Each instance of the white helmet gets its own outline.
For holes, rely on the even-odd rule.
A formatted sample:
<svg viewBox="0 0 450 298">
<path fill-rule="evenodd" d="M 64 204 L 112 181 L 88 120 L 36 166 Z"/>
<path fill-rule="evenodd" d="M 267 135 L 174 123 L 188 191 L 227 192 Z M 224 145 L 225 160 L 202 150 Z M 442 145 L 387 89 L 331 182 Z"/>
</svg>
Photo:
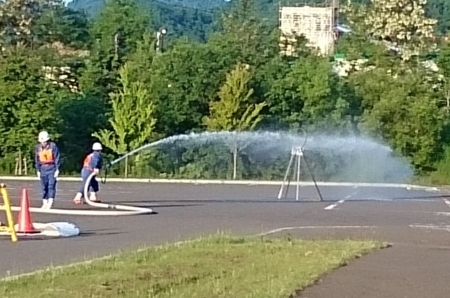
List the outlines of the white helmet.
<svg viewBox="0 0 450 298">
<path fill-rule="evenodd" d="M 101 150 L 102 150 L 102 146 L 99 142 L 95 142 L 92 147 L 92 150 L 96 151 Z"/>
<path fill-rule="evenodd" d="M 38 141 L 42 143 L 43 142 L 49 141 L 50 137 L 47 131 L 41 131 L 38 136 Z"/>
</svg>

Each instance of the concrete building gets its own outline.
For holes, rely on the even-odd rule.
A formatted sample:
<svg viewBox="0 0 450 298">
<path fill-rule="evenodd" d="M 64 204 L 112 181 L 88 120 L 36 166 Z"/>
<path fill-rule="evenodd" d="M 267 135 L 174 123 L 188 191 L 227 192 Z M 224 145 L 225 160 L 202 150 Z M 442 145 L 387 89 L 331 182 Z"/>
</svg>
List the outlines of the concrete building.
<svg viewBox="0 0 450 298">
<path fill-rule="evenodd" d="M 280 42 L 281 53 L 287 55 L 292 55 L 295 50 L 295 42 L 299 36 L 303 35 L 307 40 L 307 46 L 314 48 L 322 55 L 329 55 L 333 54 L 335 40 L 337 36 L 336 27 L 338 23 L 338 12 L 339 0 L 330 0 L 319 6 L 310 6 L 306 5 L 300 6 L 281 6 L 280 11 L 279 24 L 282 35 Z"/>
</svg>

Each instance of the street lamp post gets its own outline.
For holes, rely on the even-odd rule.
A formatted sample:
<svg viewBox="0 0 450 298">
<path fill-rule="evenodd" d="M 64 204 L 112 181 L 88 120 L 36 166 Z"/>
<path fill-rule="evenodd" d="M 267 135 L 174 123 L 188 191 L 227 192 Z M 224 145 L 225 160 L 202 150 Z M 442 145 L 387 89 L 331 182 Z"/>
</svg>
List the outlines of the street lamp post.
<svg viewBox="0 0 450 298">
<path fill-rule="evenodd" d="M 163 28 L 164 29 L 160 29 L 162 30 L 157 31 L 156 36 L 157 36 L 156 47 L 158 52 L 162 52 L 164 47 L 164 37 L 167 33 L 167 30 Z"/>
</svg>

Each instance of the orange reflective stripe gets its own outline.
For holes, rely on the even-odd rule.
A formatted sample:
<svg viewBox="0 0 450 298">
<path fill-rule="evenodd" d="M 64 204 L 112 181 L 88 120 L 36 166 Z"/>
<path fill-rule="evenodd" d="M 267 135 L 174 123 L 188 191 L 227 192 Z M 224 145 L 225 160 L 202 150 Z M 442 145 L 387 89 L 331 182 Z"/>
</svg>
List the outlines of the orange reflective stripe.
<svg viewBox="0 0 450 298">
<path fill-rule="evenodd" d="M 90 163 L 92 158 L 92 154 L 89 154 L 84 160 L 83 167 L 90 170 L 94 170 L 90 167 Z"/>
<path fill-rule="evenodd" d="M 52 149 L 50 148 L 45 148 L 47 149 L 41 148 L 38 154 L 39 154 L 39 161 L 43 164 L 50 164 L 55 162 L 53 155 Z"/>
</svg>

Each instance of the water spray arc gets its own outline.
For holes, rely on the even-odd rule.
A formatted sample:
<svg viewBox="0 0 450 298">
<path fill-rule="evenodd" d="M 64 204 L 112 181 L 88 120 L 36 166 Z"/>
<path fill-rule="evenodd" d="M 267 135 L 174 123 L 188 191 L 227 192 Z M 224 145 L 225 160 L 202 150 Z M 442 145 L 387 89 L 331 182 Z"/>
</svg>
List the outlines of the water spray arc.
<svg viewBox="0 0 450 298">
<path fill-rule="evenodd" d="M 339 136 L 317 133 L 308 136 L 307 149 L 304 144 L 300 147 L 309 152 L 316 152 L 318 157 L 324 162 L 330 162 L 332 167 L 338 164 L 337 168 L 328 179 L 337 179 L 337 181 L 346 181 L 368 183 L 406 183 L 413 176 L 413 171 L 407 161 L 402 158 L 393 156 L 393 151 L 387 146 L 366 137 L 353 135 Z M 287 132 L 255 131 L 232 132 L 228 131 L 219 131 L 217 132 L 204 132 L 175 135 L 146 144 L 123 155 L 109 163 L 108 167 L 115 165 L 130 156 L 150 148 L 176 145 L 181 147 L 190 146 L 198 146 L 214 144 L 218 145 L 231 142 L 241 142 L 245 144 L 254 144 L 255 146 L 247 148 L 249 154 L 258 158 L 264 155 L 263 162 L 289 152 L 292 148 L 297 147 L 305 141 L 305 135 Z M 380 167 L 381 163 L 385 166 Z"/>
<path fill-rule="evenodd" d="M 301 172 L 301 163 L 302 157 L 309 171 L 320 199 L 320 201 L 324 201 L 316 181 L 313 173 L 305 156 L 304 152 L 304 148 L 307 142 L 307 135 L 305 131 L 301 129 L 304 135 L 304 141 L 302 145 L 298 146 L 292 147 L 291 151 L 291 155 L 285 175 L 278 194 L 278 199 L 281 199 L 283 193 L 283 189 L 287 180 L 287 185 L 285 194 L 284 198 L 286 199 L 288 192 L 291 179 L 289 177 L 289 173 L 295 158 L 295 163 L 296 167 L 293 168 L 293 176 L 296 180 L 296 201 L 300 200 L 299 199 L 300 176 Z"/>
</svg>

